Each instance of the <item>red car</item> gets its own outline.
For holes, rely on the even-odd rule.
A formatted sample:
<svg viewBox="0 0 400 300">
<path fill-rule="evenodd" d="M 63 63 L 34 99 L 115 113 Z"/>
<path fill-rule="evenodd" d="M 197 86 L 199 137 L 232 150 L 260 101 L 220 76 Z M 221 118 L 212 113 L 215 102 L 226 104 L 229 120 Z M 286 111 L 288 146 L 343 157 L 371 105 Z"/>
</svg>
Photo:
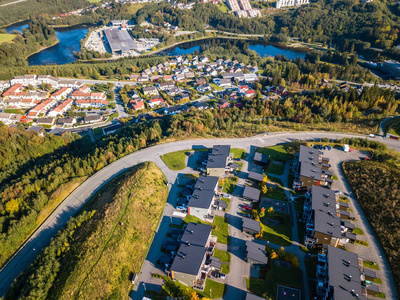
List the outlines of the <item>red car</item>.
<svg viewBox="0 0 400 300">
<path fill-rule="evenodd" d="M 243 205 L 242 208 L 245 210 L 251 210 L 252 208 L 251 207 L 247 205 Z"/>
</svg>

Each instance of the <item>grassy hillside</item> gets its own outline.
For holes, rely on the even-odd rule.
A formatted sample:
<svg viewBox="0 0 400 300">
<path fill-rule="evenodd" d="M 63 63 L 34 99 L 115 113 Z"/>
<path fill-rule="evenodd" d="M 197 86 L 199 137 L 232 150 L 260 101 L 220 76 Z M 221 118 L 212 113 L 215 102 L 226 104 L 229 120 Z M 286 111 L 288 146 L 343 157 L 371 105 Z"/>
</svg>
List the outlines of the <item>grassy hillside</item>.
<svg viewBox="0 0 400 300">
<path fill-rule="evenodd" d="M 12 41 L 15 37 L 15 35 L 9 34 L 0 34 L 0 44 L 6 42 Z"/>
<path fill-rule="evenodd" d="M 400 176 L 399 161 L 393 156 L 386 154 L 385 157 L 378 157 L 379 161 L 363 162 L 365 161 L 350 162 L 346 162 L 343 166 L 346 177 L 350 184 L 354 193 L 358 196 L 358 200 L 369 222 L 376 233 L 387 256 L 395 281 L 399 293 L 400 281 L 400 254 L 399 250 L 400 240 Z"/>
<path fill-rule="evenodd" d="M 40 299 L 72 299 L 75 295 L 75 299 L 123 299 L 127 297 L 131 288 L 130 275 L 139 271 L 144 260 L 151 242 L 161 214 L 164 208 L 168 194 L 164 176 L 160 169 L 153 163 L 146 162 L 133 168 L 109 184 L 85 206 L 83 214 L 95 211 L 94 215 L 69 235 L 71 239 L 67 242 L 69 250 L 60 252 L 57 259 L 59 266 L 53 270 L 53 277 L 51 281 L 46 281 L 46 285 L 34 282 L 34 278 L 47 278 L 37 270 L 42 270 L 43 266 L 49 266 L 50 257 L 42 255 L 35 261 L 36 265 L 27 269 L 31 274 L 25 272 L 9 292 L 7 299 L 14 299 L 18 296 L 27 297 L 41 295 Z M 61 249 L 65 249 L 65 243 L 57 243 Z M 20 291 L 21 286 L 25 287 Z"/>
</svg>

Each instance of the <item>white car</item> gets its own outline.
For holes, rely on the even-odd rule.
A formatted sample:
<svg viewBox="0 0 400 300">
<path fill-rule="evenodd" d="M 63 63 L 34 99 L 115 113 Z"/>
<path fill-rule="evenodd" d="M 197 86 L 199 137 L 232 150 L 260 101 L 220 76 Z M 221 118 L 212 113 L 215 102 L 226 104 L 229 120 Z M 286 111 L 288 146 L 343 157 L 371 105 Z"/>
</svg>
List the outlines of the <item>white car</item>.
<svg viewBox="0 0 400 300">
<path fill-rule="evenodd" d="M 222 197 L 226 198 L 231 199 L 231 196 L 228 194 L 222 194 Z"/>
</svg>

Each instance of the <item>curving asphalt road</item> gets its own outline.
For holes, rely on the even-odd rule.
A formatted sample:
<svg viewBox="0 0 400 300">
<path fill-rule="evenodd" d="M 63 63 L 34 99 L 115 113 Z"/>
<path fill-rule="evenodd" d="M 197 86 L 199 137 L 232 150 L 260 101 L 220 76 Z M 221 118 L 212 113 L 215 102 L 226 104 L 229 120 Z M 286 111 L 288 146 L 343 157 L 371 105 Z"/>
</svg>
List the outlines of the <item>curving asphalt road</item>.
<svg viewBox="0 0 400 300">
<path fill-rule="evenodd" d="M 160 158 L 161 155 L 175 151 L 196 148 L 196 146 L 203 147 L 211 147 L 216 144 L 228 144 L 235 148 L 244 148 L 266 146 L 270 146 L 281 143 L 285 143 L 297 140 L 311 140 L 323 138 L 364 137 L 364 136 L 339 133 L 319 132 L 285 132 L 281 133 L 272 133 L 269 135 L 261 135 L 245 138 L 208 139 L 190 140 L 186 140 L 161 144 L 138 151 L 122 158 L 101 170 L 88 179 L 69 195 L 23 246 L 0 271 L 0 297 L 2 297 L 19 273 L 26 269 L 42 249 L 48 245 L 51 239 L 67 222 L 72 216 L 76 214 L 88 199 L 93 195 L 107 182 L 136 164 L 146 161 L 152 161 L 156 163 L 164 173 L 168 181 L 173 182 L 176 177 L 176 173 L 172 171 L 164 164 Z M 400 151 L 400 142 L 379 137 L 373 139 L 386 143 L 391 148 Z M 379 253 L 382 258 L 380 264 L 384 269 L 389 270 L 389 266 L 382 249 L 379 244 L 372 245 Z M 395 292 L 394 282 L 391 276 L 388 285 Z M 166 209 L 174 209 L 168 203 Z M 375 243 L 375 237 L 372 242 Z"/>
</svg>

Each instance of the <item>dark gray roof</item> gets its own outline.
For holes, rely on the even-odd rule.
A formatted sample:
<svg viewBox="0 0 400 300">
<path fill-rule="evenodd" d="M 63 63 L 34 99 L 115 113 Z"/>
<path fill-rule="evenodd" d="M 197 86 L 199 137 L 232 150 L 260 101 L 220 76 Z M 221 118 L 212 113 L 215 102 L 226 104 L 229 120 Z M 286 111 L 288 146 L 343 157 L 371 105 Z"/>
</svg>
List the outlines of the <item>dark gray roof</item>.
<svg viewBox="0 0 400 300">
<path fill-rule="evenodd" d="M 355 229 L 355 225 L 349 221 L 347 220 L 342 220 L 341 223 L 347 228 L 353 230 Z"/>
<path fill-rule="evenodd" d="M 264 177 L 264 175 L 260 173 L 252 172 L 250 171 L 248 175 L 248 179 L 253 180 L 259 181 L 262 182 Z"/>
<path fill-rule="evenodd" d="M 39 132 L 43 130 L 43 127 L 41 126 L 31 126 L 26 130 L 29 131 Z"/>
<path fill-rule="evenodd" d="M 340 215 L 342 216 L 346 216 L 350 217 L 350 212 L 342 210 L 340 210 Z"/>
<path fill-rule="evenodd" d="M 127 30 L 111 29 L 107 29 L 103 31 L 105 34 L 112 51 L 120 51 L 124 52 L 135 49 L 137 46 L 130 35 Z"/>
<path fill-rule="evenodd" d="M 227 156 L 225 155 L 214 155 L 210 154 L 208 158 L 207 164 L 207 168 L 225 168 L 227 160 Z"/>
<path fill-rule="evenodd" d="M 358 261 L 358 255 L 354 253 L 344 250 L 330 246 L 328 246 L 328 263 L 329 285 L 333 288 L 334 294 L 334 299 L 357 299 L 355 295 L 358 294 L 358 299 L 363 299 L 361 285 L 360 273 Z M 354 293 L 351 292 L 354 290 Z"/>
<path fill-rule="evenodd" d="M 38 124 L 53 124 L 54 120 L 53 118 L 38 118 L 37 121 Z"/>
<path fill-rule="evenodd" d="M 326 212 L 330 211 L 332 212 L 336 212 L 336 196 L 334 191 L 320 186 L 317 186 L 313 185 L 312 188 L 312 209 L 316 210 L 319 209 L 323 210 Z"/>
<path fill-rule="evenodd" d="M 226 202 L 222 200 L 218 200 L 218 206 L 222 208 L 227 208 L 227 206 L 228 206 Z"/>
<path fill-rule="evenodd" d="M 121 124 L 119 123 L 115 124 L 114 124 L 103 128 L 103 130 L 106 135 L 110 132 L 112 132 L 120 128 L 121 128 Z"/>
<path fill-rule="evenodd" d="M 61 135 L 64 131 L 65 133 L 65 129 L 61 128 L 55 128 L 53 129 L 48 133 L 56 135 Z"/>
<path fill-rule="evenodd" d="M 211 260 L 210 266 L 218 269 L 221 269 L 222 265 L 222 264 L 219 258 L 213 256 L 209 259 Z"/>
<path fill-rule="evenodd" d="M 345 237 L 351 239 L 349 240 L 353 240 L 355 241 L 357 239 L 357 235 L 353 233 L 347 232 L 345 232 Z"/>
<path fill-rule="evenodd" d="M 312 163 L 319 164 L 319 150 L 302 145 L 300 145 L 299 157 L 299 161 L 302 162 Z"/>
<path fill-rule="evenodd" d="M 188 224 L 181 238 L 181 242 L 187 244 L 205 247 L 210 236 L 212 227 L 213 226 L 205 224 L 197 223 L 188 223 Z"/>
<path fill-rule="evenodd" d="M 192 195 L 188 204 L 188 207 L 192 207 L 203 208 L 208 209 L 210 206 L 213 200 L 215 195 L 215 191 L 205 190 L 195 190 Z"/>
<path fill-rule="evenodd" d="M 367 284 L 366 287 L 367 291 L 372 291 L 378 293 L 379 291 L 379 287 L 376 285 L 371 284 Z"/>
<path fill-rule="evenodd" d="M 329 214 L 328 212 L 322 211 L 318 209 L 314 211 L 314 230 L 317 232 L 323 233 L 332 236 L 332 237 L 341 238 L 341 225 L 340 218 L 335 215 L 333 214 L 335 213 Z"/>
<path fill-rule="evenodd" d="M 261 228 L 260 222 L 249 218 L 242 218 L 242 225 L 244 229 L 246 228 L 252 230 L 259 232 L 260 232 Z"/>
<path fill-rule="evenodd" d="M 267 264 L 268 262 L 268 258 L 266 254 L 265 247 L 265 245 L 262 245 L 254 242 L 248 241 L 246 243 L 246 258 L 256 262 L 259 262 L 261 264 Z"/>
<path fill-rule="evenodd" d="M 253 294 L 247 293 L 245 300 L 264 300 L 264 298 L 258 296 Z"/>
<path fill-rule="evenodd" d="M 60 118 L 56 120 L 56 124 L 60 125 L 69 124 L 73 124 L 74 119 L 70 118 Z"/>
<path fill-rule="evenodd" d="M 349 205 L 347 202 L 339 201 L 339 205 L 343 207 L 347 207 L 348 209 Z"/>
<path fill-rule="evenodd" d="M 169 264 L 171 261 L 171 257 L 169 256 L 161 256 L 159 260 L 160 264 Z"/>
<path fill-rule="evenodd" d="M 191 245 L 182 244 L 179 249 L 177 254 L 171 266 L 171 271 L 179 272 L 187 274 L 196 275 L 199 273 L 202 263 L 206 254 L 206 248 L 201 246 Z"/>
<path fill-rule="evenodd" d="M 318 180 L 322 180 L 322 169 L 320 166 L 305 162 L 301 162 L 300 167 L 300 175 L 306 177 Z"/>
<path fill-rule="evenodd" d="M 259 200 L 260 196 L 260 190 L 249 186 L 245 186 L 243 194 L 243 197 L 251 200 L 256 202 L 257 201 Z"/>
<path fill-rule="evenodd" d="M 254 159 L 252 160 L 259 162 L 266 163 L 268 162 L 268 158 L 267 155 L 263 154 L 259 152 L 256 152 L 254 155 Z"/>
<path fill-rule="evenodd" d="M 211 154 L 218 155 L 224 155 L 229 156 L 230 152 L 230 145 L 214 145 L 212 149 Z"/>
<path fill-rule="evenodd" d="M 205 190 L 214 191 L 217 186 L 219 178 L 214 176 L 205 176 L 201 175 L 197 180 L 195 184 L 194 189 Z"/>
<path fill-rule="evenodd" d="M 376 274 L 373 270 L 366 268 L 364 268 L 363 272 L 365 276 L 370 276 L 368 277 L 376 278 Z"/>
</svg>

